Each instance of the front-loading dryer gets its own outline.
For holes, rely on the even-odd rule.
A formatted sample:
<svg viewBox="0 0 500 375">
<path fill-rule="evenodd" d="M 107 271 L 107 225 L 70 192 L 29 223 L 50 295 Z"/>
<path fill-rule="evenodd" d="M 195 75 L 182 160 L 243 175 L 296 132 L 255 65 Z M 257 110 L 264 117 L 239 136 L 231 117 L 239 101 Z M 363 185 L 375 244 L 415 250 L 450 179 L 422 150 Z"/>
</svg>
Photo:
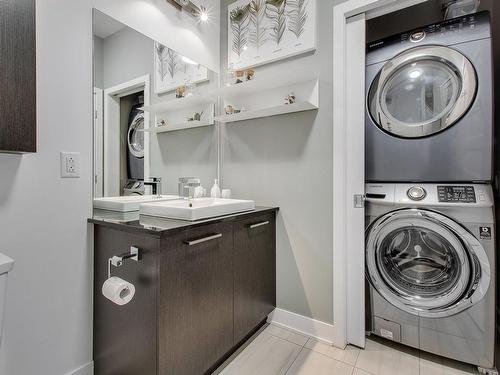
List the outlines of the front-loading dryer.
<svg viewBox="0 0 500 375">
<path fill-rule="evenodd" d="M 367 184 L 366 189 L 367 200 L 366 215 L 366 272 L 368 289 L 367 320 L 368 332 L 429 352 L 489 369 L 494 367 L 495 310 L 495 259 L 493 194 L 490 185 L 472 184 L 457 185 L 443 184 Z"/>
<path fill-rule="evenodd" d="M 368 45 L 366 74 L 367 88 L 366 133 L 366 180 L 384 182 L 422 181 L 429 182 L 460 182 L 465 181 L 486 182 L 492 180 L 493 116 L 493 97 L 492 48 L 489 12 L 482 12 L 413 30 Z"/>
</svg>

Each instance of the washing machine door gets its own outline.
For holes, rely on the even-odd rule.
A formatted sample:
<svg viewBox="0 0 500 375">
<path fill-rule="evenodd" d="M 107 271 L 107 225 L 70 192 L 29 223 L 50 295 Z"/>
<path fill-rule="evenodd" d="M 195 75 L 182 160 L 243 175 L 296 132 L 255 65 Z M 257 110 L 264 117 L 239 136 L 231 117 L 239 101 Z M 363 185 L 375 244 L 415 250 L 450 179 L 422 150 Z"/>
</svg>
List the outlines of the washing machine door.
<svg viewBox="0 0 500 375">
<path fill-rule="evenodd" d="M 487 255 L 480 243 L 468 230 L 449 218 L 437 212 L 417 209 L 404 209 L 389 213 L 379 218 L 367 229 L 366 240 L 366 258 L 367 276 L 372 285 L 388 302 L 406 312 L 423 317 L 440 317 L 451 316 L 476 304 L 486 294 L 490 281 L 490 269 Z"/>
<path fill-rule="evenodd" d="M 134 157 L 139 158 L 144 158 L 144 114 L 141 112 L 136 115 L 132 121 L 128 131 L 128 145 L 129 151 Z"/>
<path fill-rule="evenodd" d="M 471 62 L 463 55 L 452 48 L 441 46 L 422 46 L 410 49 L 397 56 L 385 64 L 371 85 L 368 97 L 368 110 L 374 122 L 384 131 L 392 135 L 404 138 L 418 138 L 428 136 L 442 131 L 454 124 L 464 116 L 474 102 L 477 90 L 477 79 L 475 70 Z"/>
</svg>

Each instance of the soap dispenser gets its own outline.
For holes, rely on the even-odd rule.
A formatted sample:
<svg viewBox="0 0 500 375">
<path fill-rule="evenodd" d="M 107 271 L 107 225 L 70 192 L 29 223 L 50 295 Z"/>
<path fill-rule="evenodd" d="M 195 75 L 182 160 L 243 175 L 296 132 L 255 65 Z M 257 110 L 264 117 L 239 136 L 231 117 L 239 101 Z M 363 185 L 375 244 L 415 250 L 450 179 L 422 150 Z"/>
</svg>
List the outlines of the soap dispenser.
<svg viewBox="0 0 500 375">
<path fill-rule="evenodd" d="M 212 186 L 211 191 L 211 197 L 214 198 L 220 198 L 221 196 L 221 192 L 220 188 L 218 184 L 218 179 L 215 179 L 214 185 Z"/>
</svg>

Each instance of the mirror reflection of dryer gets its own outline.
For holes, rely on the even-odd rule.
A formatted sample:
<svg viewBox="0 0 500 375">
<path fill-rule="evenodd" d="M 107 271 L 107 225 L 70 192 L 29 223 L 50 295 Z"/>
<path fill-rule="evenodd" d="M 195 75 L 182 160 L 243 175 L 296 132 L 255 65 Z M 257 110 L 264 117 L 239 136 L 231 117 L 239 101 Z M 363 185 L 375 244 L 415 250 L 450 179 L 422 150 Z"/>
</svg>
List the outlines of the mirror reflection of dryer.
<svg viewBox="0 0 500 375">
<path fill-rule="evenodd" d="M 436 182 L 441 181 L 491 181 L 492 175 L 493 117 L 492 90 L 492 49 L 489 13 L 484 12 L 425 27 L 372 43 L 368 46 L 366 74 L 367 85 L 366 144 L 366 180 L 391 182 L 410 181 Z"/>
<path fill-rule="evenodd" d="M 129 116 L 127 138 L 127 171 L 129 179 L 138 180 L 144 180 L 144 113 L 141 108 L 144 102 L 143 96 L 139 96 L 139 102 L 132 107 Z"/>
<path fill-rule="evenodd" d="M 454 185 L 446 184 L 423 184 L 416 186 L 408 184 L 367 184 L 366 189 L 367 196 L 366 221 L 366 272 L 368 283 L 369 309 L 368 326 L 371 333 L 432 353 L 487 368 L 493 368 L 495 320 L 495 261 L 493 192 L 489 185 L 473 184 Z"/>
</svg>

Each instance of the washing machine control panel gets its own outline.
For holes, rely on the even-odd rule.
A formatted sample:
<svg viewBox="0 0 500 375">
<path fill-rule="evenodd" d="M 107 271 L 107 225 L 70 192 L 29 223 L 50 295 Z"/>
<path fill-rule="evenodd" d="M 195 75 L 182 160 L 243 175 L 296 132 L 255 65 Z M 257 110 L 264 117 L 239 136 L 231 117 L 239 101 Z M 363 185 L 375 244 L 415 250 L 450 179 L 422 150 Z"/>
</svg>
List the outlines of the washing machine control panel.
<svg viewBox="0 0 500 375">
<path fill-rule="evenodd" d="M 476 198 L 475 191 L 473 186 L 438 186 L 438 196 L 439 202 L 450 203 L 476 203 Z"/>
</svg>

